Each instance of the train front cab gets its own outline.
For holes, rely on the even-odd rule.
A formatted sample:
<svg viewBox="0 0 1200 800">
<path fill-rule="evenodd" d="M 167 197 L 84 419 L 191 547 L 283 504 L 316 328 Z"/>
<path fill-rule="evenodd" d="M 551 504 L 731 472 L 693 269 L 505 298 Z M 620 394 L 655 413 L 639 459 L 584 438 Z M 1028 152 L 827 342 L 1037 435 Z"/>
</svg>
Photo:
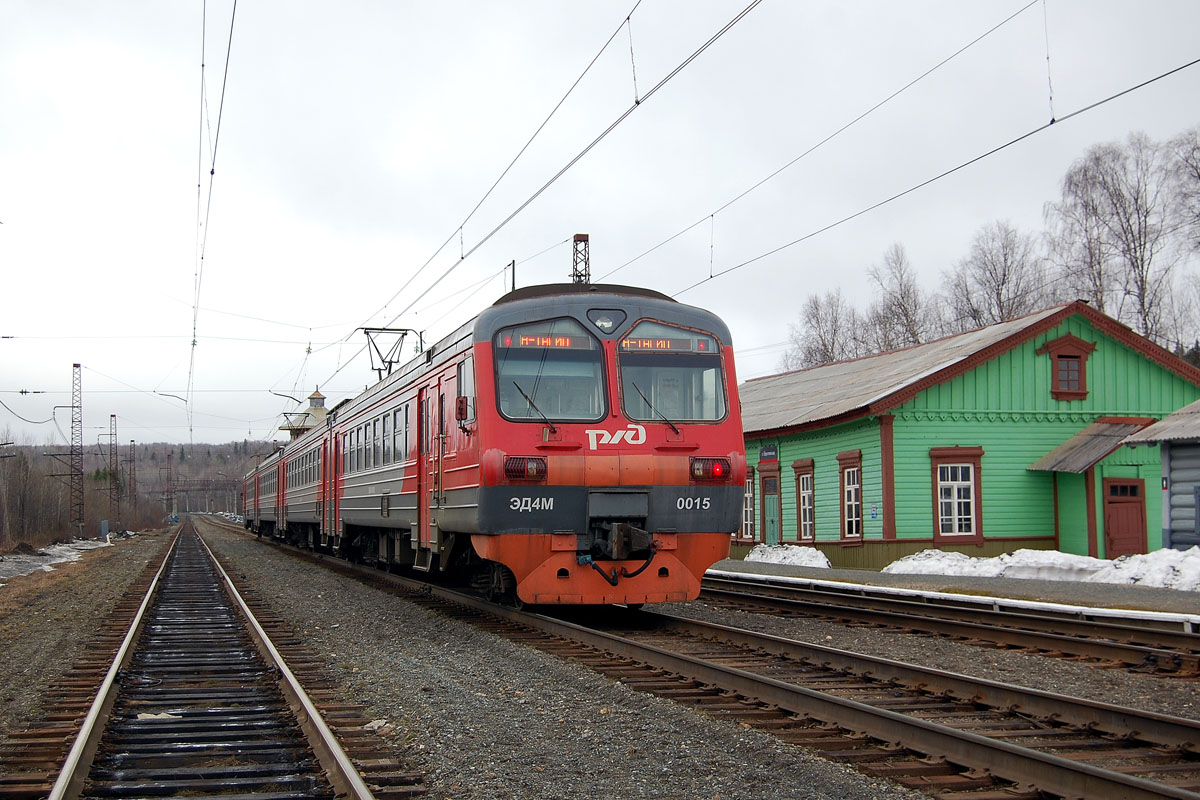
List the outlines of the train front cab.
<svg viewBox="0 0 1200 800">
<path fill-rule="evenodd" d="M 740 524 L 745 458 L 729 332 L 722 322 L 711 314 L 644 290 L 597 290 L 593 287 L 562 296 L 514 298 L 485 311 L 476 326 L 475 349 L 479 379 L 476 387 L 481 436 L 480 532 L 471 537 L 476 554 L 510 569 L 519 599 L 530 603 L 633 604 L 690 600 L 698 596 L 703 571 L 729 553 L 730 534 Z"/>
</svg>

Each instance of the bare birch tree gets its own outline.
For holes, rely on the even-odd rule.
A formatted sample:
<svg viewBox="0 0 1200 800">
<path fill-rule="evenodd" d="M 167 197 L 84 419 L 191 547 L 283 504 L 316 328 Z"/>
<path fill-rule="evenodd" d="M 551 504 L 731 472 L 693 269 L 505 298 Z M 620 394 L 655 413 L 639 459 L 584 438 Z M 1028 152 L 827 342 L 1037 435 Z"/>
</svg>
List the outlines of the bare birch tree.
<svg viewBox="0 0 1200 800">
<path fill-rule="evenodd" d="M 809 296 L 804 304 L 799 322 L 789 324 L 789 346 L 780 363 L 781 368 L 786 370 L 809 367 L 856 357 L 862 354 L 856 333 L 861 326 L 861 316 L 845 299 L 839 288 L 822 296 Z"/>
<path fill-rule="evenodd" d="M 1063 183 L 1063 196 L 1051 213 L 1056 222 L 1054 251 L 1060 256 L 1060 274 L 1072 288 L 1083 291 L 1083 298 L 1134 328 L 1139 333 L 1159 343 L 1167 339 L 1174 314 L 1169 302 L 1175 261 L 1172 234 L 1178 223 L 1174 217 L 1180 176 L 1172 150 L 1139 133 L 1134 133 L 1125 141 L 1096 145 L 1071 167 Z"/>
<path fill-rule="evenodd" d="M 1002 322 L 1039 309 L 1053 302 L 1053 297 L 1045 283 L 1043 262 L 1032 235 L 1023 233 L 1007 222 L 997 221 L 986 225 L 977 232 L 968 255 L 944 279 L 947 303 L 952 317 L 948 324 L 955 330 L 962 331 Z"/>
<path fill-rule="evenodd" d="M 880 299 L 868 309 L 866 329 L 875 340 L 866 347 L 871 353 L 919 344 L 939 335 L 942 327 L 937 297 L 920 289 L 915 271 L 901 243 L 894 243 L 885 251 L 882 265 L 871 266 L 868 273 L 880 289 Z"/>
<path fill-rule="evenodd" d="M 1172 152 L 1177 214 L 1181 215 L 1182 235 L 1191 250 L 1200 250 L 1200 127 L 1195 127 L 1185 132 L 1171 141 L 1169 145 Z"/>
</svg>

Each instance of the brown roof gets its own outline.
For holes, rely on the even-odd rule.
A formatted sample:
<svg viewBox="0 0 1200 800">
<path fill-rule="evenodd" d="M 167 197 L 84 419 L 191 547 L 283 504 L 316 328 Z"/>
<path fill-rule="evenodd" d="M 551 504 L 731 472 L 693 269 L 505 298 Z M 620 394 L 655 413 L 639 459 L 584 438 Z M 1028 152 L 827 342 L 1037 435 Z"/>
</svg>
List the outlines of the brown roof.
<svg viewBox="0 0 1200 800">
<path fill-rule="evenodd" d="M 1082 474 L 1111 453 L 1120 447 L 1126 436 L 1143 428 L 1154 421 L 1150 418 L 1100 418 L 1026 468 L 1032 471 L 1064 472 Z"/>
</svg>

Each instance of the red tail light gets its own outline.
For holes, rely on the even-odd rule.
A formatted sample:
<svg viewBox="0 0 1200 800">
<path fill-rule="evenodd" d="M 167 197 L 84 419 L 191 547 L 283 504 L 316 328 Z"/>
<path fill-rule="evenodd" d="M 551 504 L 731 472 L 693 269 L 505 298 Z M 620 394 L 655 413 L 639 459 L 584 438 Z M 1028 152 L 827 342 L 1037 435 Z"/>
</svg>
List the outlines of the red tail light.
<svg viewBox="0 0 1200 800">
<path fill-rule="evenodd" d="M 505 476 L 507 480 L 525 480 L 542 481 L 546 479 L 547 473 L 547 463 L 545 457 L 506 457 L 504 466 Z"/>
<path fill-rule="evenodd" d="M 729 480 L 731 469 L 730 460 L 723 458 L 708 458 L 692 457 L 690 461 L 690 473 L 692 481 L 724 482 Z"/>
</svg>

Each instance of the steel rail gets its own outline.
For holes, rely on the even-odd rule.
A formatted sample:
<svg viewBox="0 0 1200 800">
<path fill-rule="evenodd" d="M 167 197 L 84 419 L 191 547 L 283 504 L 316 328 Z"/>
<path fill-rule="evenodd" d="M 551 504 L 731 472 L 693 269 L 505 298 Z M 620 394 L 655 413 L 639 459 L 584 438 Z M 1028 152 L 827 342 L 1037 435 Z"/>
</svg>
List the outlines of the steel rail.
<svg viewBox="0 0 1200 800">
<path fill-rule="evenodd" d="M 47 800 L 61 800 L 79 795 L 103 728 L 103 722 L 111 709 L 114 700 L 117 675 L 126 663 L 146 612 L 154 596 L 155 590 L 180 537 L 181 529 L 176 534 L 163 560 L 150 583 L 141 603 L 93 701 L 52 788 Z"/>
<path fill-rule="evenodd" d="M 1033 615 L 983 609 L 959 610 L 946 606 L 930 605 L 875 596 L 822 595 L 833 599 L 798 599 L 789 595 L 794 591 L 771 586 L 769 594 L 760 592 L 761 584 L 753 584 L 750 590 L 740 585 L 732 589 L 704 587 L 700 596 L 731 601 L 750 601 L 809 615 L 840 618 L 965 638 L 1007 643 L 1044 651 L 1065 653 L 1135 665 L 1153 665 L 1162 669 L 1200 673 L 1200 635 L 1175 631 L 1141 630 L 1109 623 L 1094 623 L 1055 617 L 1047 619 Z M 1122 640 L 1122 636 L 1170 641 L 1175 650 Z M 1072 632 L 1065 634 L 1033 628 L 1056 626 Z M 811 596 L 813 590 L 799 589 L 798 593 Z M 969 621 L 965 616 L 987 621 Z"/>
<path fill-rule="evenodd" d="M 1200 800 L 1199 793 L 1056 756 L 841 697 L 661 648 L 540 614 L 503 607 L 462 592 L 316 554 L 285 548 L 289 553 L 334 568 L 450 602 L 501 619 L 719 687 L 730 689 L 744 696 L 798 715 L 824 720 L 886 742 L 898 742 L 926 754 L 1065 797 L 1093 797 L 1142 799 L 1157 798 Z M 1141 713 L 1128 708 L 1124 711 L 1140 719 Z"/>
<path fill-rule="evenodd" d="M 786 638 L 668 614 L 643 610 L 642 614 L 665 620 L 674 629 L 821 665 L 926 691 L 945 692 L 962 699 L 995 708 L 1008 709 L 1042 718 L 1054 717 L 1064 722 L 1121 736 L 1133 735 L 1160 744 L 1179 748 L 1200 755 L 1200 722 L 1005 683 L 832 648 Z"/>
<path fill-rule="evenodd" d="M 944 591 L 927 591 L 895 586 L 856 584 L 815 578 L 793 578 L 781 575 L 744 573 L 710 569 L 703 578 L 705 583 L 730 586 L 749 586 L 780 596 L 796 594 L 818 598 L 828 598 L 868 602 L 873 600 L 897 605 L 910 604 L 918 608 L 943 611 L 992 611 L 1020 618 L 1028 616 L 1031 620 L 1073 622 L 1089 625 L 1111 626 L 1119 632 L 1147 636 L 1180 632 L 1184 643 L 1200 641 L 1200 614 L 1101 607 L 1088 607 L 1052 602 L 962 594 Z"/>
<path fill-rule="evenodd" d="M 347 794 L 358 800 L 374 800 L 374 795 L 306 692 L 240 593 L 203 538 L 197 531 L 197 537 L 221 576 L 227 589 L 244 616 L 257 643 L 268 655 L 280 675 L 282 688 L 292 701 L 302 709 L 307 717 L 306 727 L 310 726 L 315 736 L 310 736 L 310 742 L 321 759 L 321 763 L 332 772 L 330 779 L 342 798 Z"/>
<path fill-rule="evenodd" d="M 734 691 L 793 713 L 826 720 L 887 742 L 899 741 L 926 754 L 1022 783 L 1036 784 L 1042 790 L 1068 797 L 1128 798 L 1132 800 L 1155 798 L 1176 798 L 1200 800 L 1200 794 L 1060 757 L 858 702 L 690 656 L 543 615 L 499 607 L 489 602 L 433 586 L 430 593 L 493 615 L 608 652 Z"/>
</svg>

